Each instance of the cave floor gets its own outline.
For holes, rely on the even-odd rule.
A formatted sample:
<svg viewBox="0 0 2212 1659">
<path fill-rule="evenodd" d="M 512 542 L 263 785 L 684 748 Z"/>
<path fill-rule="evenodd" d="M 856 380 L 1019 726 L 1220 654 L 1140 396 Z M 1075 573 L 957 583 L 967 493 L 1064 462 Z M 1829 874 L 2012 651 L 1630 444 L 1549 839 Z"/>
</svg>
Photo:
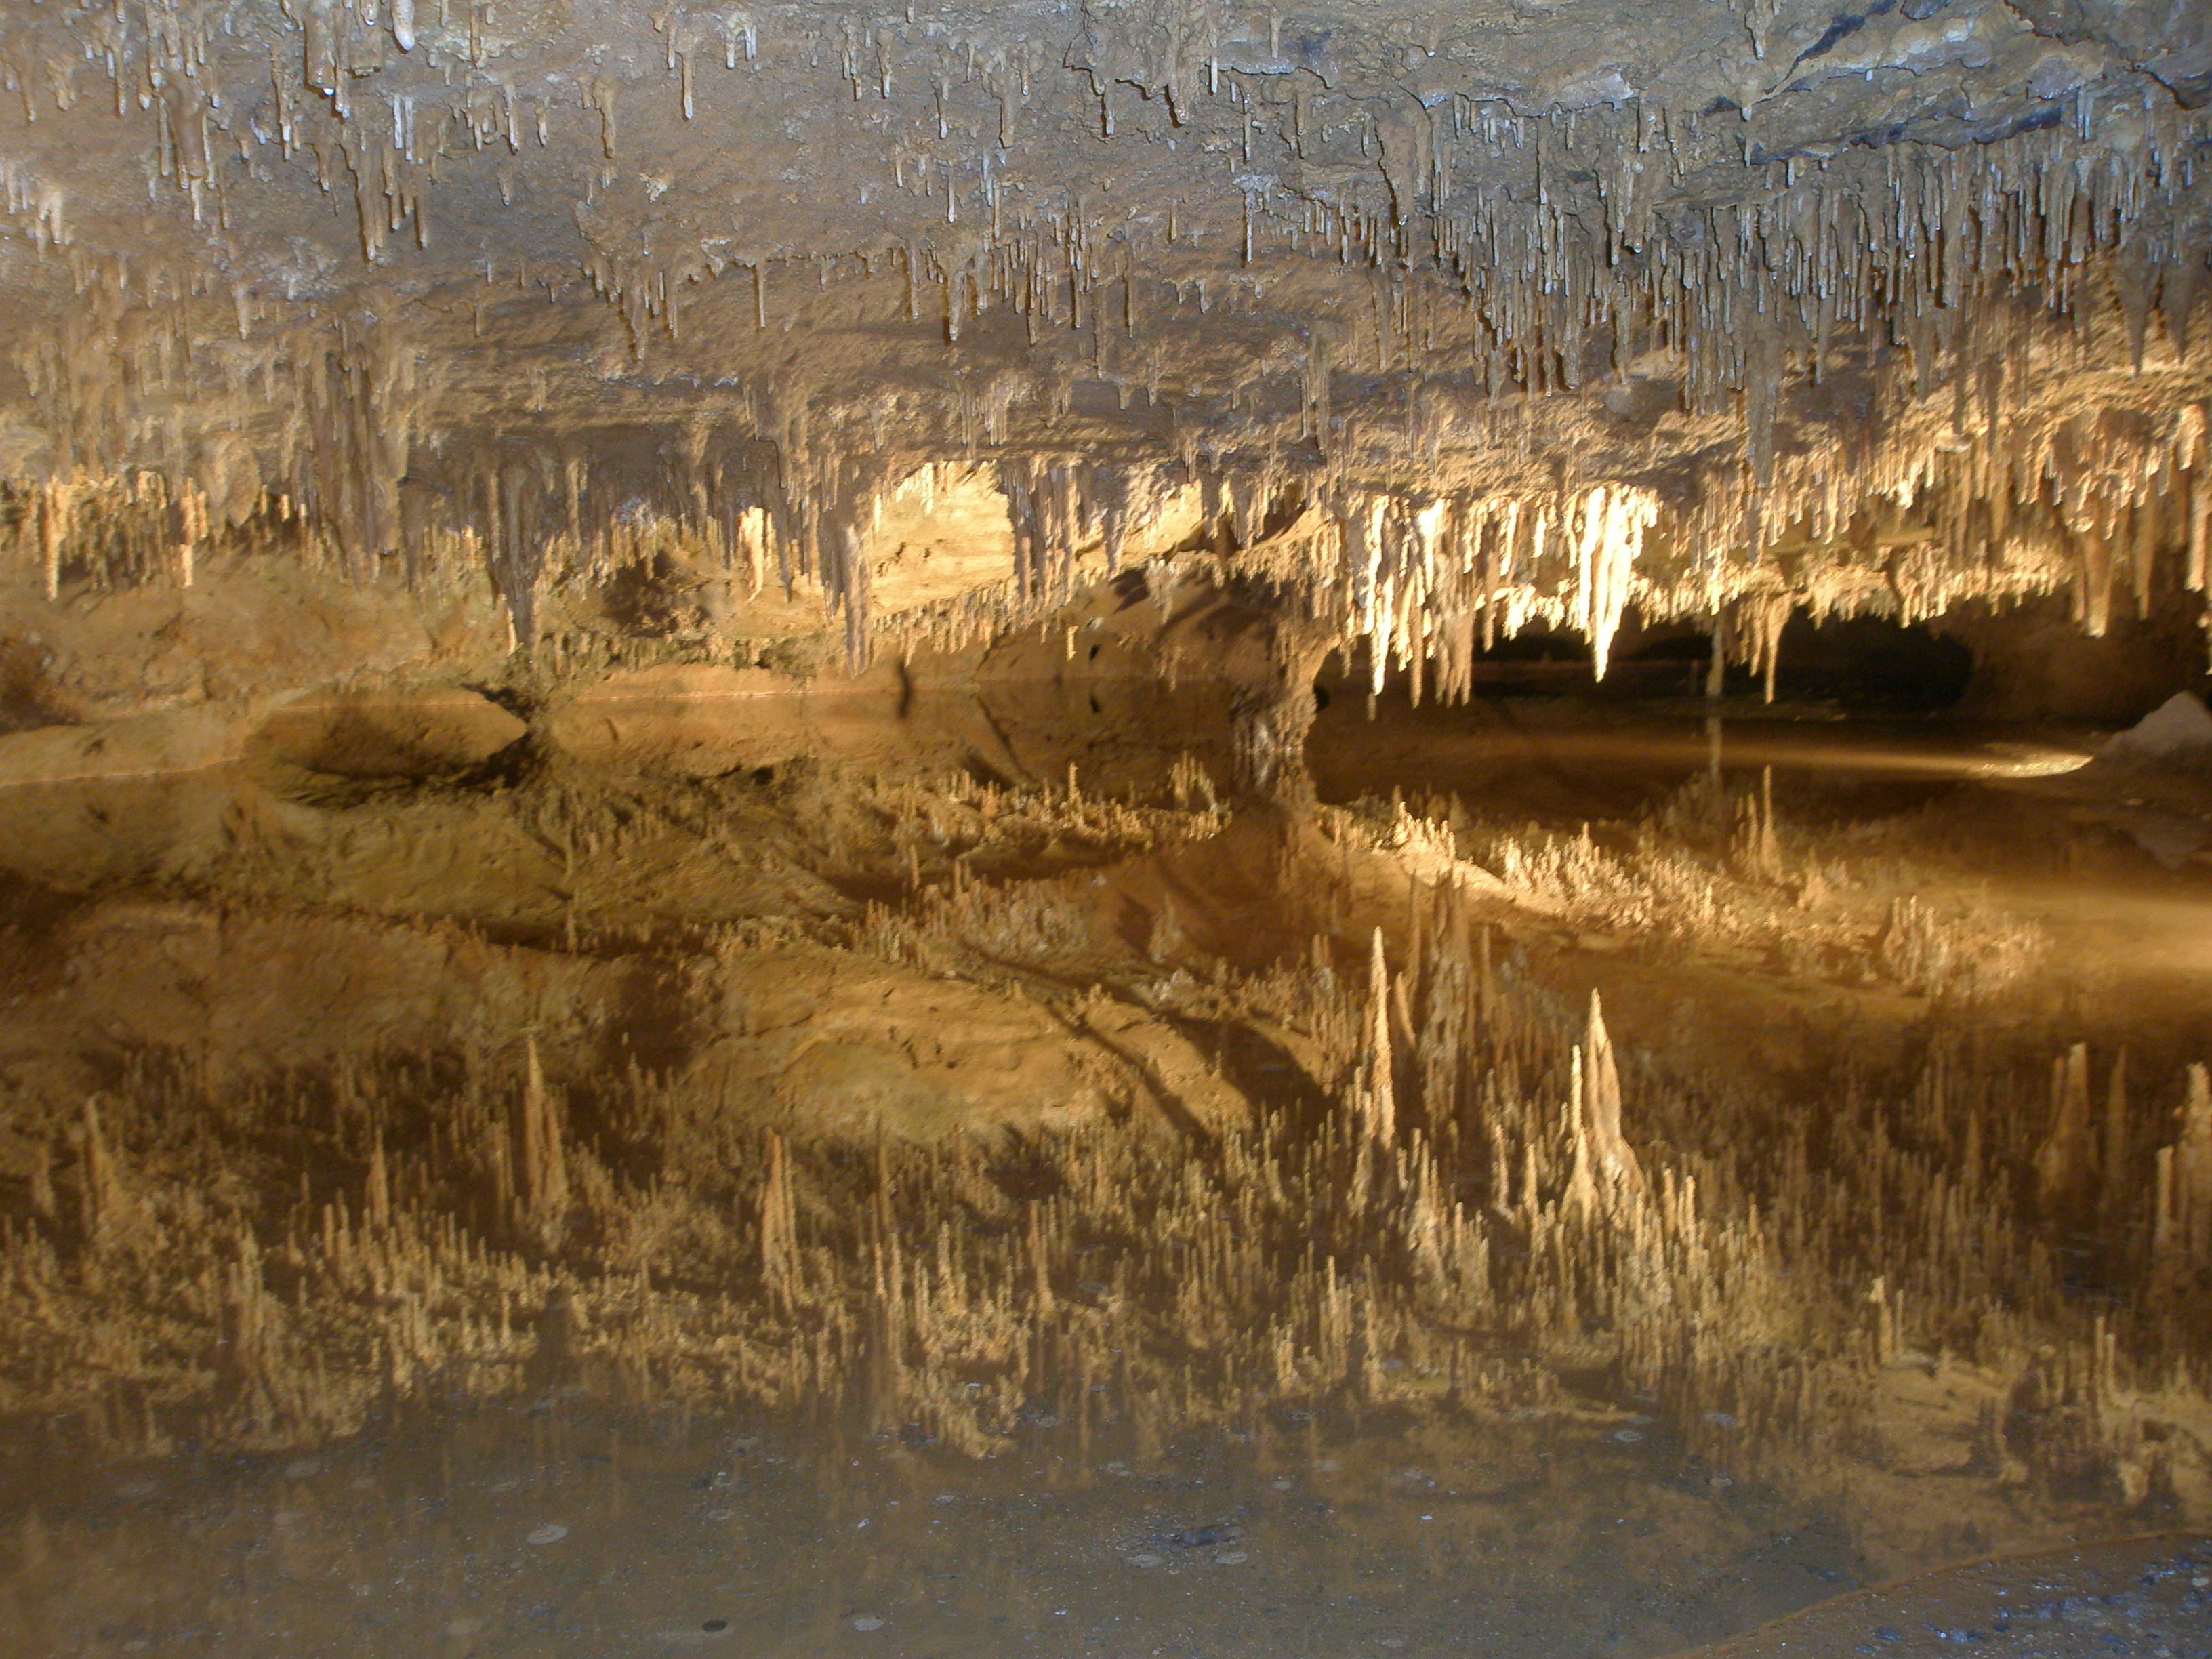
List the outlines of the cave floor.
<svg viewBox="0 0 2212 1659">
<path fill-rule="evenodd" d="M 2142 1540 L 1842 1602 L 1729 1652 L 1880 1651 L 2212 1653 L 2203 1528 L 2212 1525 L 2212 1106 L 2196 1066 L 2212 1056 L 2212 790 L 2185 775 L 2087 764 L 2096 735 L 1753 707 L 1501 697 L 1442 710 L 1336 690 L 1307 745 L 1312 789 L 1240 795 L 1220 758 L 1111 735 L 1048 751 L 987 707 L 799 755 L 718 770 L 693 710 L 684 742 L 588 763 L 528 743 L 483 763 L 320 769 L 293 753 L 197 775 L 0 792 L 8 928 L 0 945 L 1 1650 L 27 1653 L 597 1655 L 720 1646 L 760 1654 L 1665 1654 L 1727 1639 L 1851 1591 L 1992 1556 Z"/>
<path fill-rule="evenodd" d="M 1424 1425 L 1297 1411 L 1141 1449 L 1121 1436 L 1039 1419 L 1007 1450 L 981 1461 L 907 1444 L 852 1422 L 606 1408 L 572 1394 L 458 1410 L 294 1455 L 193 1455 L 102 1467 L 17 1468 L 9 1502 L 23 1516 L 8 1589 L 11 1651 L 46 1654 L 640 1655 L 698 1650 L 766 1654 L 1659 1655 L 1720 1639 L 1741 1659 L 1809 1652 L 2072 1654 L 2201 1655 L 2212 1622 L 2212 1539 L 2075 1520 L 2075 1534 L 2118 1540 L 1844 1597 L 1846 1586 L 1882 1578 L 1832 1504 L 1733 1478 L 1691 1458 L 1653 1414 L 1618 1407 L 1520 1413 L 1513 1421 Z M 1990 1540 L 1960 1536 L 1954 1554 L 1978 1555 Z"/>
</svg>

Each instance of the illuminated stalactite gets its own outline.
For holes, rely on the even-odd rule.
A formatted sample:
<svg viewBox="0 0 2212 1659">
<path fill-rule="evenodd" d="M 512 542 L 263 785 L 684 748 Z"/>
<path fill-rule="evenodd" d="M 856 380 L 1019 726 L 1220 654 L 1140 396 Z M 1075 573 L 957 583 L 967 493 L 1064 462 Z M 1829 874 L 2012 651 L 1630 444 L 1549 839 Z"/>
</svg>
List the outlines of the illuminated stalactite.
<svg viewBox="0 0 2212 1659">
<path fill-rule="evenodd" d="M 1555 32 L 1529 37 L 1537 83 L 1494 82 L 1480 40 L 1439 16 L 1410 58 L 1353 20 L 1250 22 L 1212 5 L 1094 7 L 1071 45 L 1040 15 L 975 32 L 795 9 L 766 17 L 656 15 L 633 68 L 574 78 L 557 19 L 366 15 L 349 7 L 225 14 L 164 3 L 92 21 L 26 13 L 0 34 L 21 142 L 7 171 L 0 277 L 20 302 L 5 469 L 15 477 L 17 542 L 51 590 L 188 579 L 221 555 L 293 550 L 349 580 L 478 559 L 531 646 L 537 586 L 603 547 L 610 515 L 638 505 L 792 580 L 818 581 L 860 662 L 879 629 L 856 530 L 883 491 L 932 463 L 995 464 L 1018 533 L 1012 601 L 982 593 L 969 615 L 1016 617 L 1072 592 L 1079 547 L 1118 548 L 1147 503 L 1120 480 L 1176 478 L 1218 491 L 1227 538 L 1250 553 L 1275 501 L 1324 502 L 1357 546 L 1357 636 L 1456 695 L 1473 617 L 1486 640 L 1535 619 L 1589 635 L 1601 673 L 1623 608 L 1667 619 L 1784 596 L 1816 615 L 1875 609 L 1910 620 L 1973 597 L 2069 590 L 2091 633 L 2166 577 L 2203 588 L 2208 529 L 2202 354 L 2207 119 L 2119 19 L 2062 46 L 1994 12 L 1939 28 L 1887 14 L 1836 44 L 1813 11 L 1779 5 L 1755 38 L 1707 5 L 1625 33 L 1602 70 Z M 132 235 L 79 153 L 143 160 L 154 234 Z M 166 557 L 107 520 L 141 473 L 160 478 Z M 787 150 L 780 193 L 731 159 L 770 130 Z M 1914 75 L 1963 75 L 1972 115 L 1933 101 Z M 1297 579 L 1331 586 L 1329 536 L 1306 533 L 1316 556 Z M 263 534 L 270 501 L 300 534 Z M 315 216 L 353 215 L 349 247 Z M 1771 630 L 1735 630 L 1754 659 Z"/>
</svg>

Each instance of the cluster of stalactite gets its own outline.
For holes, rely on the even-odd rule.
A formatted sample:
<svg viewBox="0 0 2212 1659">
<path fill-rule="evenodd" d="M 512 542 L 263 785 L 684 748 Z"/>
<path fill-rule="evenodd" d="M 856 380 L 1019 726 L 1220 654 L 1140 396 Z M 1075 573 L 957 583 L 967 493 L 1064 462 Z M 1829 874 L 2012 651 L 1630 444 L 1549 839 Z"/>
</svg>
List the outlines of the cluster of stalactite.
<svg viewBox="0 0 2212 1659">
<path fill-rule="evenodd" d="M 518 647 L 536 643 L 538 598 L 550 584 L 605 577 L 658 533 L 685 538 L 752 591 L 803 584 L 842 611 L 853 661 L 886 630 L 902 651 L 983 636 L 1069 603 L 1083 581 L 1116 572 L 1128 533 L 1148 526 L 1180 486 L 1200 488 L 1205 533 L 1185 557 L 1206 569 L 1265 576 L 1364 653 L 1376 678 L 1396 668 L 1444 698 L 1467 696 L 1475 653 L 1534 624 L 1586 636 L 1601 677 L 1621 619 L 1716 621 L 1731 653 L 1771 673 L 1782 625 L 1794 611 L 1923 620 L 1967 599 L 2067 592 L 2087 633 L 2105 633 L 2121 595 L 2146 615 L 2158 592 L 2205 590 L 2212 539 L 2212 464 L 2204 401 L 2037 410 L 1958 425 L 1917 404 L 1894 411 L 1894 438 L 1859 453 L 1805 451 L 1763 491 L 1713 490 L 1685 507 L 1641 484 L 1609 483 L 1534 491 L 1438 474 L 1416 489 L 1291 453 L 1218 461 L 1194 478 L 1178 461 L 1098 463 L 1073 454 L 1020 456 L 997 466 L 1012 532 L 1013 562 L 1002 583 L 875 626 L 869 617 L 867 532 L 894 489 L 929 489 L 937 467 L 737 436 L 671 453 L 646 431 L 443 453 L 399 480 L 334 473 L 301 496 L 259 489 L 227 521 L 199 481 L 147 471 L 17 481 L 0 498 L 17 575 L 52 598 L 143 585 L 191 586 L 198 571 L 270 560 L 305 563 L 344 580 L 395 575 L 422 587 L 487 580 L 508 608 Z M 386 559 L 366 559 L 343 514 L 315 511 L 333 499 L 380 501 L 398 535 Z"/>
<path fill-rule="evenodd" d="M 1475 653 L 1535 623 L 1587 637 L 1601 678 L 1623 614 L 1632 604 L 1644 621 L 1710 620 L 1728 653 L 1765 672 L 1771 696 L 1781 629 L 1790 616 L 1881 615 L 1908 624 L 1942 614 L 1963 600 L 2068 594 L 2077 622 L 2093 637 L 2107 632 L 2120 594 L 2143 617 L 2166 592 L 2204 592 L 2212 550 L 2212 462 L 2205 402 L 2197 398 L 2162 408 L 2047 409 L 1960 426 L 1911 406 L 1895 412 L 1899 437 L 1857 453 L 1808 450 L 1763 491 L 1717 490 L 1685 509 L 1639 486 L 1600 483 L 1570 490 L 1383 487 L 1327 472 L 1257 474 L 1243 493 L 1310 504 L 1284 532 L 1237 548 L 1227 566 L 1281 582 L 1367 659 L 1376 688 L 1392 668 L 1447 699 L 1468 696 Z"/>
<path fill-rule="evenodd" d="M 1378 114 L 1326 80 L 1278 19 L 1266 52 L 1208 6 L 1094 22 L 1073 75 L 1036 43 L 900 26 L 653 19 L 680 120 L 630 118 L 643 82 L 597 75 L 556 83 L 511 41 L 488 47 L 477 7 L 414 23 L 344 4 L 225 21 L 160 1 L 81 20 L 64 58 L 46 19 L 23 19 L 0 43 L 27 126 L 74 118 L 82 77 L 105 78 L 125 131 L 143 124 L 155 185 L 197 222 L 244 235 L 293 183 L 356 197 L 364 271 L 306 285 L 221 266 L 204 237 L 125 251 L 91 241 L 64 185 L 28 160 L 5 170 L 5 272 L 27 305 L 10 508 L 20 563 L 48 593 L 192 578 L 220 556 L 301 556 L 349 579 L 488 580 L 530 647 L 545 583 L 601 568 L 622 526 L 665 519 L 756 577 L 818 586 L 859 662 L 880 629 L 943 639 L 1030 617 L 1072 596 L 1080 554 L 1098 548 L 1108 572 L 1169 481 L 1212 490 L 1218 544 L 1265 559 L 1370 653 L 1463 692 L 1474 645 L 1534 621 L 1587 634 L 1601 673 L 1620 617 L 1715 617 L 1737 654 L 1766 665 L 1790 608 L 1924 617 L 1965 598 L 2071 591 L 2083 626 L 2102 632 L 2118 592 L 2205 585 L 2208 514 L 2199 304 L 2208 245 L 2207 121 L 2144 78 L 2103 82 L 2081 47 L 2017 112 L 1944 145 L 1890 131 L 1778 145 L 1766 120 L 1607 83 L 1576 107 L 1437 89 L 1418 114 Z M 634 201 L 568 166 L 575 155 L 648 167 L 684 155 L 708 73 L 736 110 L 769 110 L 816 81 L 884 106 L 879 198 L 906 204 L 831 249 L 743 240 L 668 180 Z M 866 532 L 885 492 L 926 464 L 995 465 L 1015 535 L 1006 587 L 890 623 L 872 615 Z M 452 260 L 428 245 L 437 192 L 524 158 L 574 201 L 584 241 L 574 258 Z M 1178 132 L 1199 154 L 1191 201 L 1068 189 L 1044 169 L 1071 99 L 1110 151 L 1152 160 Z M 531 312 L 576 335 L 604 300 L 619 317 L 615 357 L 547 347 Z M 818 369 L 775 346 L 793 322 L 822 342 Z"/>
<path fill-rule="evenodd" d="M 1476 370 L 1490 388 L 1574 386 L 1641 331 L 1682 357 L 1692 408 L 1742 396 L 1760 469 L 1776 372 L 1858 331 L 1881 330 L 1909 346 L 1928 374 L 1977 299 L 2007 291 L 2067 306 L 2107 249 L 2139 343 L 2154 305 L 2184 315 L 2202 274 L 2201 116 L 2142 77 L 2101 85 L 2087 61 L 2021 102 L 2020 113 L 1946 145 L 1851 130 L 1786 144 L 1745 112 L 1701 109 L 1686 85 L 1671 94 L 1606 85 L 1576 106 L 1540 108 L 1470 87 L 1424 89 L 1421 113 L 1381 113 L 1280 51 L 1256 74 L 1227 47 L 1228 19 L 1203 6 L 1170 28 L 1173 51 L 1108 70 L 1092 38 L 1088 76 L 1067 76 L 1047 41 L 899 24 L 793 17 L 781 31 L 670 10 L 653 21 L 682 120 L 623 120 L 622 100 L 653 95 L 611 75 L 549 76 L 550 60 L 484 47 L 475 9 L 399 43 L 357 5 L 210 21 L 186 7 L 159 3 L 93 20 L 66 44 L 28 19 L 3 53 L 33 126 L 43 103 L 73 109 L 78 74 L 105 75 L 118 120 L 143 125 L 157 178 L 198 216 L 224 220 L 262 180 L 313 163 L 318 192 L 354 197 L 362 255 L 375 264 L 402 231 L 427 242 L 426 198 L 469 166 L 575 154 L 647 165 L 708 133 L 693 126 L 695 66 L 734 77 L 726 97 L 740 110 L 811 85 L 828 120 L 867 84 L 896 130 L 877 144 L 877 199 L 899 201 L 905 234 L 879 243 L 796 248 L 766 226 L 749 250 L 710 214 L 680 212 L 665 185 L 648 229 L 586 199 L 588 254 L 574 267 L 495 273 L 507 284 L 592 290 L 618 309 L 628 329 L 681 336 L 686 294 L 732 275 L 758 327 L 767 327 L 775 286 L 836 266 L 899 271 L 908 317 L 940 321 L 950 337 L 995 303 L 1048 330 L 1135 331 L 1162 288 L 1186 299 L 1205 286 L 1178 257 L 1178 229 L 1215 239 L 1224 219 L 1241 232 L 1214 284 L 1225 296 L 1281 251 L 1374 270 L 1378 362 L 1449 326 L 1399 274 L 1422 265 L 1445 275 L 1463 302 Z M 1199 150 L 1230 149 L 1182 217 L 1036 175 L 1069 106 L 1092 100 L 1109 139 L 1117 93 L 1155 84 L 1172 106 L 1118 135 L 1132 151 L 1182 127 Z M 60 186 L 18 168 L 8 205 L 39 246 L 66 247 L 70 215 Z"/>
</svg>

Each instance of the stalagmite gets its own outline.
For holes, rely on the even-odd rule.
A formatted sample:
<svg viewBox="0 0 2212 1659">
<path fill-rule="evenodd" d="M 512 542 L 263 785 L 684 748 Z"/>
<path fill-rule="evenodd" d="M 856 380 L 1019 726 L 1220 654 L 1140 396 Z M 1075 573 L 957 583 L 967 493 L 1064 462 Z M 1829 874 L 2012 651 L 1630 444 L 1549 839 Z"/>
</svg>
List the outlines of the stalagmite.
<svg viewBox="0 0 2212 1659">
<path fill-rule="evenodd" d="M 369 1166 L 365 1184 L 363 1213 L 372 1230 L 380 1233 L 388 1231 L 392 1224 L 392 1212 L 390 1180 L 382 1139 L 380 1134 L 373 1144 Z"/>
<path fill-rule="evenodd" d="M 796 1217 L 787 1155 L 781 1137 L 772 1132 L 766 1137 L 767 1159 L 759 1201 L 760 1269 L 764 1287 L 781 1304 L 790 1304 L 797 1289 L 797 1240 Z"/>
<path fill-rule="evenodd" d="M 526 1071 L 519 1109 L 518 1154 L 520 1162 L 520 1194 L 525 1213 L 534 1228 L 549 1235 L 557 1231 L 564 1223 L 570 1200 L 569 1174 L 560 1107 L 545 1086 L 535 1035 L 525 1040 Z"/>
<path fill-rule="evenodd" d="M 1396 1113 L 1390 1023 L 1390 981 L 1381 928 L 1376 928 L 1371 935 L 1367 997 L 1366 1044 L 1361 1097 L 1367 1133 L 1378 1146 L 1388 1149 L 1396 1138 Z"/>
<path fill-rule="evenodd" d="M 2039 1190 L 2045 1204 L 2063 1204 L 2075 1195 L 2090 1173 L 2091 1157 L 2088 1061 L 2086 1044 L 2075 1044 L 2063 1060 L 2054 1066 L 2051 1126 L 2036 1160 Z"/>
<path fill-rule="evenodd" d="M 1594 988 L 1589 1000 L 1585 1045 L 1580 1066 L 1578 1105 L 1582 1139 L 1594 1170 L 1607 1188 L 1640 1194 L 1646 1184 L 1641 1166 L 1621 1131 L 1622 1102 L 1620 1082 L 1613 1043 L 1604 1022 L 1601 996 Z"/>
<path fill-rule="evenodd" d="M 126 1212 L 128 1200 L 117 1159 L 104 1132 L 98 1100 L 88 1097 L 83 1107 L 79 1148 L 81 1221 L 84 1235 L 96 1248 L 106 1242 Z"/>
<path fill-rule="evenodd" d="M 2179 1139 L 2172 1147 L 2162 1149 L 2159 1155 L 2155 1214 L 2156 1247 L 2161 1255 L 2173 1256 L 2201 1267 L 2212 1262 L 2212 1075 L 2202 1062 L 2189 1066 Z"/>
</svg>

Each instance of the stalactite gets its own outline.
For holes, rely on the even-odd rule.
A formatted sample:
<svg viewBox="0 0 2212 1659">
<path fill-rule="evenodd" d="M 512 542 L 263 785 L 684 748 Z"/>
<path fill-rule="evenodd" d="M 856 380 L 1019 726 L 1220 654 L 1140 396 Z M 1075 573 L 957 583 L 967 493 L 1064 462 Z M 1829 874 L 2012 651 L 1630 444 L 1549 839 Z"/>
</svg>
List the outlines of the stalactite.
<svg viewBox="0 0 2212 1659">
<path fill-rule="evenodd" d="M 592 411 L 635 393 L 647 425 L 686 428 L 705 404 L 775 452 L 776 486 L 666 514 L 694 535 L 772 513 L 780 557 L 823 576 L 857 665 L 879 627 L 842 480 L 814 451 L 876 456 L 883 475 L 981 452 L 1008 477 L 1023 607 L 1067 598 L 1076 546 L 1100 538 L 1110 572 L 1136 511 L 1117 504 L 1117 469 L 1227 482 L 1239 554 L 1251 556 L 1280 479 L 1340 521 L 1292 532 L 1304 558 L 1274 563 L 1376 666 L 1463 697 L 1476 645 L 1534 624 L 1579 627 L 1601 675 L 1628 607 L 1655 622 L 1735 610 L 1738 644 L 1771 678 L 1780 595 L 1810 615 L 1932 616 L 1963 599 L 2072 592 L 2089 632 L 2207 575 L 2201 159 L 2207 118 L 2146 84 L 2139 99 L 2001 100 L 2018 118 L 1940 144 L 1906 125 L 1884 141 L 1768 154 L 1768 111 L 1749 107 L 1728 131 L 1644 97 L 1540 111 L 1455 93 L 1415 114 L 1380 116 L 1356 86 L 1297 72 L 1289 108 L 1216 57 L 1218 21 L 1160 33 L 1134 14 L 1099 19 L 1066 59 L 1120 157 L 1134 150 L 1129 88 L 1144 87 L 1192 153 L 1237 157 L 1212 198 L 1059 199 L 989 134 L 1034 140 L 1063 114 L 1004 40 L 939 40 L 910 73 L 877 25 L 825 48 L 759 33 L 750 15 L 663 20 L 640 73 L 607 64 L 556 82 L 486 40 L 480 15 L 436 22 L 394 0 L 386 36 L 324 8 L 194 21 L 164 8 L 101 24 L 118 121 L 143 149 L 166 230 L 158 247 L 128 252 L 46 137 L 69 112 L 65 76 L 0 178 L 0 218 L 26 298 L 18 487 L 46 493 L 35 537 L 47 597 L 164 580 L 194 585 L 229 557 L 331 559 L 349 581 L 465 555 L 495 563 L 520 647 L 534 642 L 539 562 L 560 575 L 541 488 L 453 476 L 530 447 L 515 390 L 541 374 L 561 443 L 626 447 L 629 420 Z M 720 98 L 750 112 L 765 81 L 836 76 L 840 109 L 791 114 L 810 155 L 859 108 L 887 122 L 884 174 L 830 168 L 868 207 L 843 258 L 780 242 L 782 204 L 687 205 L 684 176 Z M 473 204 L 535 113 L 542 151 L 577 150 L 574 199 L 536 204 L 577 224 L 575 254 L 529 261 L 572 334 L 533 342 L 507 288 L 445 310 L 465 262 L 425 243 L 441 203 Z M 258 180 L 294 175 L 350 203 L 357 270 L 246 278 L 166 232 L 259 211 Z M 161 477 L 173 524 L 157 559 L 96 505 L 137 472 Z M 662 481 L 611 466 L 592 514 L 667 506 Z M 254 499 L 295 502 L 309 528 L 283 544 L 247 532 Z M 616 379 L 581 371 L 589 290 L 605 305 Z M 836 349 L 790 353 L 785 333 L 840 307 Z M 1869 382 L 1867 408 L 1835 420 L 1815 393 L 1844 376 Z M 1126 422 L 1081 412 L 1076 386 L 1112 388 Z M 921 283 L 942 285 L 942 330 L 920 325 Z M 52 48 L 64 24 L 40 17 L 18 33 Z M 1027 342 L 991 334 L 1010 307 Z"/>
</svg>

